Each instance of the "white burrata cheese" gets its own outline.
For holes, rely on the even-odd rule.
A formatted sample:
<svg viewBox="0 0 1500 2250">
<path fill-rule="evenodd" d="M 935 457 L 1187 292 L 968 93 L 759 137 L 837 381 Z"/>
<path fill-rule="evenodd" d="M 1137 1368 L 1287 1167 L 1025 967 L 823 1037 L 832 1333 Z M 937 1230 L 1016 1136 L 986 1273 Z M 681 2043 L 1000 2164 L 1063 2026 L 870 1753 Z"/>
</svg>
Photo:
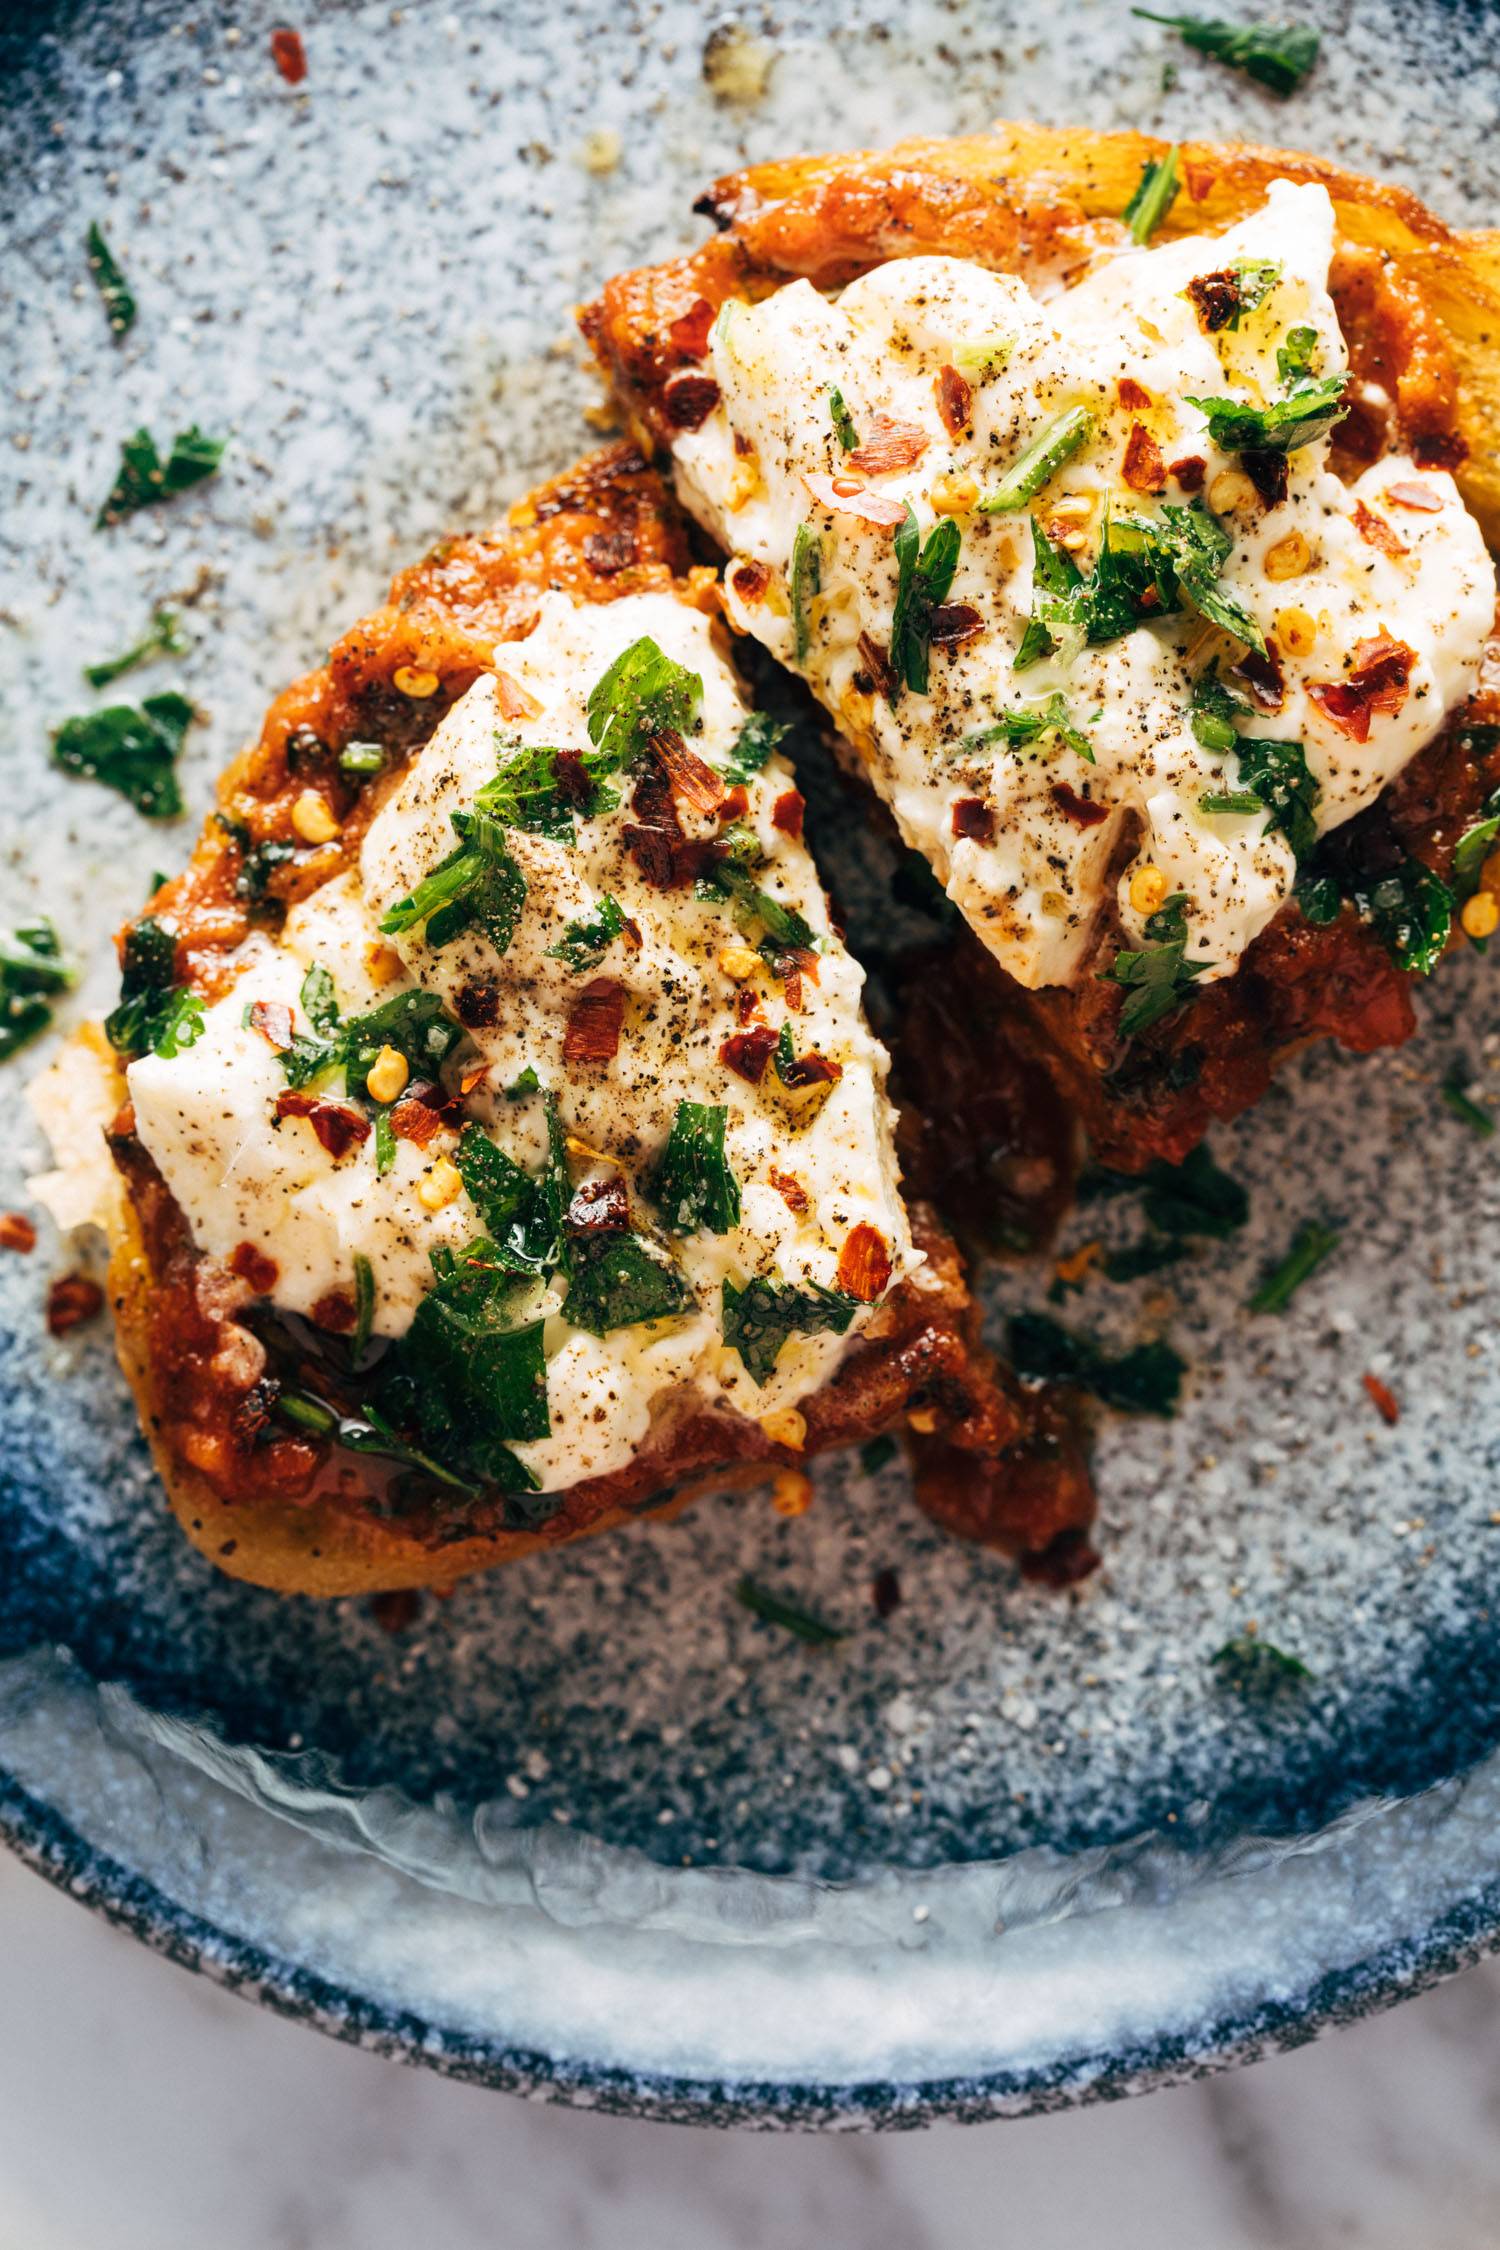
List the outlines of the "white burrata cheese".
<svg viewBox="0 0 1500 2250">
<path fill-rule="evenodd" d="M 466 1084 L 468 1111 L 510 1156 L 535 1171 L 547 1152 L 543 1092 L 507 1095 L 528 1070 L 556 1100 L 576 1181 L 623 1174 L 637 1225 L 653 1218 L 650 1179 L 683 1099 L 727 1108 L 725 1153 L 741 1188 L 741 1223 L 723 1236 L 700 1231 L 672 1243 L 694 1303 L 682 1316 L 591 1334 L 564 1318 L 562 1280 L 521 1293 L 516 1317 L 544 1321 L 550 1436 L 514 1447 L 543 1490 L 559 1490 L 627 1464 L 668 1402 L 687 1392 L 756 1417 L 787 1408 L 824 1381 L 877 1307 L 861 1304 L 846 1334 L 791 1335 L 760 1386 L 724 1341 L 721 1286 L 755 1279 L 836 1288 L 841 1251 L 855 1226 L 875 1228 L 888 1250 L 891 1287 L 920 1268 L 900 1195 L 884 1054 L 861 1015 L 862 973 L 830 927 L 826 902 L 800 834 L 772 817 L 795 783 L 777 755 L 744 784 L 761 858 L 753 879 L 816 932 L 818 957 L 792 993 L 751 953 L 724 899 L 650 887 L 628 847 L 631 778 L 619 777 L 620 805 L 578 823 L 574 845 L 508 830 L 527 894 L 504 953 L 475 929 L 435 949 L 419 930 L 383 937 L 379 921 L 455 848 L 450 814 L 464 812 L 517 744 L 588 751 L 587 694 L 615 658 L 643 635 L 703 680 L 702 726 L 690 747 L 722 772 L 748 715 L 706 617 L 665 593 L 590 608 L 549 593 L 532 636 L 496 652 L 505 679 L 482 675 L 408 766 L 367 831 L 358 865 L 292 909 L 278 943 L 257 935 L 239 953 L 234 986 L 206 1011 L 201 1038 L 172 1057 L 145 1055 L 127 1073 L 138 1132 L 206 1252 L 227 1260 L 246 1243 L 275 1263 L 274 1304 L 308 1316 L 331 1291 L 351 1294 L 357 1254 L 371 1262 L 376 1336 L 400 1338 L 432 1282 L 432 1251 L 458 1249 L 483 1231 L 466 1193 L 430 1211 L 419 1191 L 458 1139 L 448 1127 L 425 1147 L 398 1137 L 393 1164 L 379 1172 L 374 1135 L 335 1158 L 303 1117 L 275 1117 L 287 1080 L 277 1051 L 245 1018 L 254 1001 L 284 1004 L 298 1033 L 312 1032 L 300 995 L 309 968 L 327 969 L 346 1017 L 420 985 L 456 1016 L 464 987 L 491 987 L 489 1003 L 450 1061 L 448 1079 Z M 827 1094 L 788 1092 L 772 1067 L 753 1085 L 721 1059 L 749 992 L 760 1023 L 840 1066 Z M 627 994 L 618 1050 L 607 1063 L 564 1059 L 566 1024 L 581 987 L 594 975 L 615 979 Z M 552 953 L 570 924 L 593 919 L 607 894 L 633 927 L 583 971 Z M 686 834 L 715 832 L 708 816 L 680 813 Z M 506 721 L 501 703 L 534 705 L 535 716 Z"/>
<path fill-rule="evenodd" d="M 1031 502 L 1037 520 L 1089 573 L 1106 517 L 1150 519 L 1158 508 L 1121 475 L 1133 424 L 1153 439 L 1163 463 L 1200 462 L 1162 496 L 1180 505 L 1197 486 L 1234 542 L 1220 578 L 1273 643 L 1284 679 L 1282 707 L 1243 726 L 1246 735 L 1300 742 L 1319 791 L 1315 821 L 1325 832 L 1370 803 L 1471 693 L 1495 609 L 1495 569 L 1450 477 L 1388 456 L 1348 486 L 1329 470 L 1326 437 L 1290 454 L 1287 496 L 1270 507 L 1209 436 L 1199 397 L 1272 404 L 1286 388 L 1276 353 L 1293 327 L 1312 331 L 1316 373 L 1345 371 L 1347 354 L 1328 286 L 1334 212 L 1322 187 L 1273 182 L 1263 208 L 1222 235 L 1112 251 L 1076 284 L 1041 300 L 1019 280 L 955 258 L 918 256 L 881 265 L 829 298 L 797 280 L 755 305 L 731 300 L 713 326 L 709 357 L 721 400 L 701 427 L 673 441 L 683 497 L 732 558 L 726 577 L 729 618 L 802 673 L 864 757 L 871 781 L 992 953 L 1026 986 L 1069 982 L 1083 972 L 1112 886 L 1126 939 L 1139 938 L 1146 916 L 1131 906 L 1131 874 L 1149 865 L 1187 897 L 1188 957 L 1223 977 L 1288 896 L 1296 875 L 1291 850 L 1263 813 L 1205 813 L 1199 801 L 1240 787 L 1236 757 L 1206 752 L 1189 727 L 1193 681 L 1214 662 L 1226 674 L 1245 651 L 1193 610 L 1015 671 L 1012 665 L 1033 606 L 1033 541 L 1027 512 L 988 514 L 975 506 L 1052 417 L 1078 405 L 1093 415 L 1094 433 Z M 833 504 L 830 478 L 912 508 L 925 540 L 942 514 L 958 521 L 963 541 L 949 600 L 979 612 L 980 633 L 958 650 L 932 649 L 929 692 L 872 693 L 868 643 L 888 647 L 899 578 L 892 528 Z M 1375 710 L 1366 741 L 1352 740 L 1308 691 L 1344 677 L 1360 644 L 1385 633 L 1413 651 L 1407 693 L 1396 710 Z M 1237 326 L 1205 333 L 1187 285 L 1238 260 L 1271 264 L 1275 283 Z M 852 474 L 829 405 L 835 388 L 862 441 L 887 417 L 926 435 L 920 457 L 905 468 Z M 1057 694 L 1094 750 L 1094 764 L 1054 735 L 1026 750 L 968 740 L 1003 712 L 1038 711 Z M 937 374 L 948 365 L 972 382 L 972 421 L 955 439 L 938 411 Z M 797 640 L 791 565 L 799 526 L 818 552 Z M 989 837 L 955 833 L 958 801 L 979 800 Z M 1107 817 L 1081 825 L 1075 799 L 1085 794 Z M 1425 492 L 1415 507 L 1390 492 L 1416 482 Z"/>
</svg>

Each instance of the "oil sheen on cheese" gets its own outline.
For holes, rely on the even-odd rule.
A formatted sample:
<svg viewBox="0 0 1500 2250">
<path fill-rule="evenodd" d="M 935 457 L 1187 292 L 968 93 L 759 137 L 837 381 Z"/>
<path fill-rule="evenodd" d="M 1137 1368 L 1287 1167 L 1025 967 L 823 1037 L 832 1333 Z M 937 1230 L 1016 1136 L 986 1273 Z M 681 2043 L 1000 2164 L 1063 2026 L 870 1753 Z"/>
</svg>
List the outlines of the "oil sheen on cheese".
<svg viewBox="0 0 1500 2250">
<path fill-rule="evenodd" d="M 862 973 L 832 931 L 812 860 L 784 812 L 794 776 L 778 755 L 746 783 L 749 823 L 763 855 L 755 882 L 810 923 L 821 947 L 794 1014 L 780 985 L 746 946 L 724 901 L 649 886 L 625 843 L 629 804 L 578 822 L 576 845 L 512 831 L 528 894 L 505 953 L 474 931 L 434 950 L 419 930 L 383 939 L 378 922 L 455 848 L 451 820 L 496 773 L 502 743 L 588 750 L 587 692 L 620 653 L 645 634 L 704 681 L 703 724 L 691 746 L 709 765 L 724 767 L 748 714 L 704 616 L 669 595 L 642 594 L 592 608 L 549 593 L 532 636 L 498 651 L 511 708 L 519 687 L 536 716 L 504 721 L 495 677 L 482 675 L 406 769 L 366 834 L 359 864 L 290 912 L 280 942 L 254 937 L 239 956 L 235 986 L 206 1012 L 204 1036 L 174 1057 L 144 1056 L 128 1072 L 138 1131 L 205 1251 L 224 1260 L 247 1241 L 276 1262 L 275 1304 L 307 1316 L 330 1291 L 350 1291 L 356 1253 L 371 1261 L 377 1336 L 402 1335 L 431 1280 L 434 1249 L 457 1249 L 483 1231 L 465 1194 L 431 1212 L 418 1191 L 457 1137 L 448 1129 L 426 1148 L 399 1138 L 392 1167 L 377 1173 L 374 1136 L 335 1161 L 303 1118 L 274 1118 L 285 1078 L 276 1053 L 244 1020 L 251 1001 L 281 1001 L 303 1033 L 302 978 L 316 964 L 331 973 L 344 1014 L 359 1013 L 418 983 L 452 1007 L 463 986 L 494 987 L 493 1023 L 469 1031 L 448 1072 L 471 1083 L 466 1108 L 517 1161 L 537 1170 L 547 1148 L 543 1093 L 506 1094 L 529 1071 L 556 1098 L 575 1180 L 623 1174 L 639 1214 L 681 1099 L 727 1107 L 726 1154 L 741 1187 L 741 1223 L 727 1235 L 699 1231 L 673 1243 L 696 1303 L 686 1315 L 592 1335 L 564 1320 L 562 1284 L 536 1285 L 516 1317 L 544 1319 L 551 1435 L 515 1449 L 545 1491 L 623 1467 L 661 1414 L 695 1398 L 757 1417 L 789 1406 L 824 1381 L 879 1305 L 862 1306 L 847 1334 L 791 1335 L 766 1383 L 757 1386 L 722 1336 L 721 1283 L 761 1277 L 802 1286 L 836 1287 L 841 1249 L 855 1226 L 876 1228 L 889 1252 L 892 1285 L 920 1269 L 899 1192 L 884 1054 L 861 1016 Z M 592 917 L 607 893 L 639 933 L 638 946 L 616 937 L 593 969 L 626 988 L 620 1047 L 609 1062 L 566 1061 L 564 1031 L 584 975 L 552 952 L 569 924 Z M 811 1098 L 785 1089 L 772 1068 L 754 1085 L 725 1065 L 719 1049 L 743 1024 L 748 990 L 760 1021 L 840 1066 L 836 1083 Z"/>
<path fill-rule="evenodd" d="M 1040 301 L 1020 280 L 953 258 L 917 256 L 879 266 L 830 299 L 798 280 L 755 305 L 730 301 L 710 338 L 720 405 L 673 446 L 683 497 L 733 558 L 726 575 L 730 619 L 803 673 L 865 762 L 870 780 L 986 945 L 1023 985 L 1065 984 L 1084 973 L 1110 902 L 1127 943 L 1140 940 L 1144 916 L 1131 906 L 1131 874 L 1149 865 L 1187 899 L 1188 956 L 1208 979 L 1226 976 L 1291 892 L 1294 856 L 1263 813 L 1204 812 L 1200 798 L 1236 791 L 1236 760 L 1200 748 L 1189 726 L 1193 680 L 1212 662 L 1231 668 L 1244 648 L 1185 610 L 1112 641 L 1012 671 L 1034 593 L 1029 514 L 984 514 L 973 506 L 1052 416 L 1082 405 L 1096 430 L 1030 505 L 1050 536 L 1091 569 L 1105 516 L 1148 518 L 1156 505 L 1121 477 L 1132 425 L 1143 425 L 1165 463 L 1201 462 L 1200 492 L 1235 544 L 1221 575 L 1277 649 L 1285 681 L 1281 708 L 1243 731 L 1301 744 L 1320 789 L 1316 820 L 1327 831 L 1370 803 L 1471 693 L 1495 607 L 1495 569 L 1450 477 L 1391 455 L 1348 486 L 1328 470 L 1326 438 L 1291 453 L 1286 498 L 1267 507 L 1231 457 L 1213 447 L 1195 397 L 1226 396 L 1263 406 L 1283 394 L 1276 350 L 1293 326 L 1316 331 L 1316 373 L 1345 370 L 1348 356 L 1328 288 L 1334 213 L 1323 188 L 1275 182 L 1262 209 L 1222 235 L 1110 252 L 1076 284 Z M 891 528 L 829 504 L 831 477 L 912 506 L 925 540 L 942 513 L 959 521 L 963 546 L 949 600 L 978 610 L 983 629 L 962 648 L 933 650 L 928 694 L 874 692 L 861 637 L 888 646 L 899 578 Z M 1307 688 L 1343 677 L 1361 643 L 1388 633 L 1415 653 L 1400 710 L 1376 712 L 1363 743 L 1330 722 Z M 861 438 L 886 417 L 920 428 L 928 442 L 911 466 L 850 480 L 828 400 L 835 388 Z M 1273 262 L 1276 283 L 1237 327 L 1205 333 L 1186 287 L 1237 260 Z M 1094 749 L 1094 764 L 1052 736 L 1039 751 L 966 741 L 1004 711 L 1037 710 L 1057 693 Z M 817 541 L 818 575 L 798 656 L 788 581 L 798 525 Z M 973 420 L 957 439 L 945 427 L 934 386 L 944 365 L 969 371 Z M 957 801 L 979 800 L 988 838 L 954 833 Z M 1394 534 L 1377 545 L 1359 528 L 1363 508 Z M 1390 494 L 1416 481 L 1427 497 L 1414 509 Z M 1068 803 L 1082 792 L 1096 809 L 1082 826 Z M 1181 504 L 1194 486 L 1168 481 L 1164 497 Z"/>
</svg>

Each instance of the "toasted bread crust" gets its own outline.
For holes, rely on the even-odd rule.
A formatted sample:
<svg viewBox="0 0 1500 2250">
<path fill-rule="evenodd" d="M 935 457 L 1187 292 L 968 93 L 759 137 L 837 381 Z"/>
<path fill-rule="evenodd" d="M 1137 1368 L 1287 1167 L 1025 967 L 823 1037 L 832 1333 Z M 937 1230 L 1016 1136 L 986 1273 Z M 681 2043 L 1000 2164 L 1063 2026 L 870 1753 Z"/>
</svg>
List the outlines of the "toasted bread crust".
<svg viewBox="0 0 1500 2250">
<path fill-rule="evenodd" d="M 274 1414 L 279 1374 L 253 1325 L 250 1288 L 196 1249 L 184 1218 L 139 1140 L 127 1106 L 110 1134 L 128 1208 L 111 1267 L 119 1352 L 175 1513 L 192 1542 L 227 1573 L 276 1590 L 328 1596 L 432 1586 L 650 1514 L 674 1512 L 701 1491 L 762 1479 L 803 1459 L 744 1418 L 675 1401 L 626 1470 L 574 1486 L 539 1528 L 515 1529 L 498 1497 L 446 1515 L 437 1504 L 396 1515 L 354 1461 L 283 1426 Z M 252 907 L 235 889 L 248 844 L 295 841 L 290 808 L 310 779 L 333 798 L 342 823 L 339 839 L 276 868 L 266 894 L 281 906 L 327 881 L 352 859 L 389 775 L 361 795 L 336 765 L 339 747 L 366 734 L 413 751 L 504 642 L 530 631 L 539 592 L 555 586 L 591 602 L 654 586 L 706 603 L 711 574 L 690 571 L 681 520 L 663 485 L 628 444 L 608 448 L 522 502 L 499 532 L 450 540 L 396 580 L 388 603 L 341 638 L 325 666 L 305 676 L 273 703 L 258 741 L 230 766 L 189 867 L 150 903 L 178 927 L 177 973 L 208 994 L 224 986 L 228 956 L 249 931 Z M 929 1210 L 912 1217 L 929 1268 L 894 1292 L 828 1383 L 803 1402 L 808 1454 L 867 1438 L 916 1410 L 942 1444 L 946 1494 L 954 1455 L 972 1467 L 966 1529 L 1021 1553 L 1085 1526 L 1093 1505 L 1076 1447 L 1002 1375 L 978 1342 L 978 1320 L 954 1246 Z M 403 665 L 435 674 L 437 690 L 414 701 L 393 684 Z"/>
</svg>

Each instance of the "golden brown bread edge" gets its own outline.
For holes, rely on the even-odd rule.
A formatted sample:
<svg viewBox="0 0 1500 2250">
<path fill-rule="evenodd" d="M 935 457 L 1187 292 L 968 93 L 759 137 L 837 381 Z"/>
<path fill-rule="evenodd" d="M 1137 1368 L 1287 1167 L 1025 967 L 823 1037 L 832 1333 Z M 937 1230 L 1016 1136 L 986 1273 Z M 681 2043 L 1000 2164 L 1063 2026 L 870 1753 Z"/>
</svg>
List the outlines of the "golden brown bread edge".
<svg viewBox="0 0 1500 2250">
<path fill-rule="evenodd" d="M 702 1493 L 760 1481 L 804 1459 L 733 1416 L 690 1411 L 649 1442 L 629 1471 L 574 1487 L 546 1525 L 525 1531 L 482 1519 L 470 1532 L 396 1522 L 264 1473 L 256 1486 L 254 1449 L 234 1452 L 235 1410 L 252 1401 L 237 1302 L 223 1302 L 224 1273 L 194 1251 L 185 1221 L 137 1140 L 127 1105 L 108 1135 L 126 1189 L 109 1271 L 119 1357 L 174 1513 L 193 1545 L 226 1574 L 281 1592 L 334 1596 L 449 1585 L 460 1577 L 650 1515 L 666 1520 Z M 414 751 L 503 643 L 529 631 L 538 593 L 553 585 L 591 602 L 669 586 L 688 602 L 709 603 L 709 574 L 692 570 L 676 503 L 631 445 L 604 448 L 518 503 L 499 531 L 447 540 L 396 579 L 389 602 L 340 638 L 327 663 L 296 682 L 272 705 L 259 739 L 228 768 L 190 864 L 147 907 L 178 927 L 177 973 L 211 994 L 227 985 L 226 961 L 249 930 L 249 911 L 235 889 L 246 830 L 253 842 L 295 841 L 290 808 L 310 777 L 298 731 L 312 729 L 329 753 L 318 785 L 337 791 L 337 750 L 346 740 L 373 735 Z M 930 1287 L 898 1289 L 826 1385 L 803 1401 L 810 1454 L 864 1439 L 919 1412 L 912 1448 L 923 1505 L 953 1530 L 1018 1555 L 1054 1556 L 1045 1574 L 1067 1578 L 1083 1567 L 1093 1497 L 1077 1442 L 1054 1407 L 1010 1382 L 978 1341 L 979 1317 L 952 1242 L 930 1209 L 913 1206 L 913 1225 L 930 1256 Z M 353 854 L 381 793 L 345 786 L 341 837 L 274 873 L 270 891 L 282 906 L 330 878 Z M 393 685 L 401 666 L 429 668 L 441 681 L 437 694 L 415 705 Z M 289 1451 L 307 1442 L 270 1426 L 270 1444 Z"/>
<path fill-rule="evenodd" d="M 1147 163 L 1162 159 L 1171 143 L 1149 135 L 999 121 L 983 136 L 901 141 L 889 150 L 802 157 L 756 166 L 720 179 L 694 206 L 722 231 L 699 249 L 665 264 L 617 277 L 580 313 L 581 326 L 631 415 L 637 436 L 659 446 L 671 439 L 660 393 L 667 374 L 692 357 L 671 335 L 699 295 L 715 304 L 736 291 L 758 296 L 799 275 L 831 288 L 887 257 L 947 253 L 1023 274 L 1029 264 L 1097 246 L 1101 222 L 1118 220 Z M 1441 327 L 1450 365 L 1409 371 L 1410 408 L 1450 420 L 1468 453 L 1455 468 L 1460 488 L 1492 546 L 1500 545 L 1500 230 L 1452 229 L 1411 193 L 1302 152 L 1249 144 L 1178 143 L 1183 188 L 1155 238 L 1223 230 L 1257 206 L 1273 178 L 1323 184 L 1334 205 L 1338 240 L 1352 253 L 1374 253 L 1397 287 L 1418 293 Z"/>
</svg>

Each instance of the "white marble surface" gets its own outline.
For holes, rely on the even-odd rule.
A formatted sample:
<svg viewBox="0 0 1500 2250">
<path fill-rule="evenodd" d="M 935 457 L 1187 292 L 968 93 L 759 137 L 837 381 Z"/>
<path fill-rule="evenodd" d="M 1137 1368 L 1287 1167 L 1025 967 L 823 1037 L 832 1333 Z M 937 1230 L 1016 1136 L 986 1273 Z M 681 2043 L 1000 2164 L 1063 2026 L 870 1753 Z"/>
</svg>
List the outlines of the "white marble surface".
<svg viewBox="0 0 1500 2250">
<path fill-rule="evenodd" d="M 749 2250 L 1078 2250 L 1469 2250 L 1493 2250 L 1500 2232 L 1500 1962 L 1470 1972 L 1405 2007 L 1250 2070 L 1127 2104 L 989 2127 L 833 2139 L 702 2133 L 526 2104 L 375 2059 L 278 2020 L 174 1968 L 88 1915 L 0 1853 L 0 2250 L 381 2250 Z"/>
</svg>

